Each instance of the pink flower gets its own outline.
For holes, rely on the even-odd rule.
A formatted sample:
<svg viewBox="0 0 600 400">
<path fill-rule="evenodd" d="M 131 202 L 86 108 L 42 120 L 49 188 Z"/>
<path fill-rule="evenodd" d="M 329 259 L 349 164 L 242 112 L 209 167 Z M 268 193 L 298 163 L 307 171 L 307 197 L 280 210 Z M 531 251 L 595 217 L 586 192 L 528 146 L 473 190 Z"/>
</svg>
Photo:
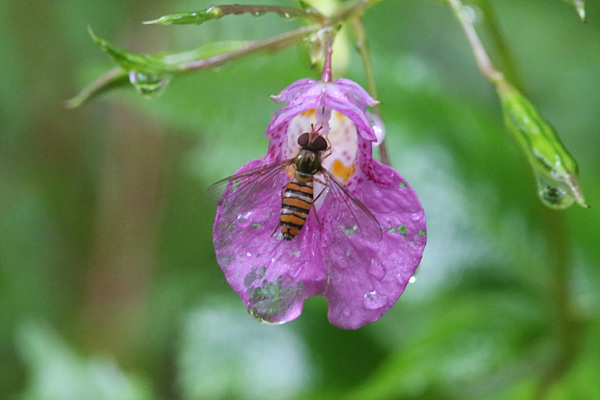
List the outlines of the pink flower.
<svg viewBox="0 0 600 400">
<path fill-rule="evenodd" d="M 214 244 L 217 260 L 232 288 L 239 294 L 250 313 L 262 322 L 279 324 L 292 320 L 300 315 L 305 299 L 317 295 L 323 295 L 329 302 L 328 318 L 332 324 L 345 329 L 355 329 L 378 319 L 396 303 L 420 262 L 426 241 L 425 215 L 416 194 L 396 171 L 372 158 L 372 145 L 382 140 L 384 130 L 380 120 L 365 110 L 378 104 L 361 86 L 345 78 L 330 83 L 303 78 L 289 86 L 272 99 L 287 104 L 276 112 L 265 134 L 271 139 L 266 157 L 246 163 L 230 180 L 219 204 L 213 231 Z M 314 174 L 314 202 L 303 225 L 295 237 L 284 237 L 279 226 L 283 189 L 293 179 L 294 163 L 285 161 L 295 158 L 301 148 L 297 140 L 302 134 L 313 130 L 324 136 L 330 145 L 330 150 L 318 151 L 323 169 Z M 356 205 L 356 199 L 365 206 Z M 339 184 L 332 182 L 332 175 Z"/>
</svg>

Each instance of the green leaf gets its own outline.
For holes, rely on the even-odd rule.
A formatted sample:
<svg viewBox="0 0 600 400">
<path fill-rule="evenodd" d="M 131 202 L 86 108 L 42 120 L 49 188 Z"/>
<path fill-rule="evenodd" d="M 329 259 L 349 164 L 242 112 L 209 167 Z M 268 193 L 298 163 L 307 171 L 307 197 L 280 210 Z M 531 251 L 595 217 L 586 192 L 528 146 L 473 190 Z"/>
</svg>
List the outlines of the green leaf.
<svg viewBox="0 0 600 400">
<path fill-rule="evenodd" d="M 169 72 L 169 68 L 160 58 L 155 56 L 132 53 L 113 45 L 107 41 L 96 36 L 89 27 L 89 32 L 94 42 L 120 66 L 127 71 L 136 71 L 144 73 L 160 75 Z"/>
<path fill-rule="evenodd" d="M 46 323 L 30 320 L 22 324 L 18 330 L 17 347 L 29 377 L 23 398 L 28 399 L 53 400 L 103 400 L 107 399 L 116 400 L 146 400 L 154 398 L 148 381 L 132 374 L 125 373 L 109 358 L 96 356 L 88 358 L 82 357 L 68 344 Z"/>
<path fill-rule="evenodd" d="M 221 8 L 217 7 L 209 7 L 202 11 L 198 11 L 179 13 L 166 15 L 154 20 L 144 22 L 144 24 L 149 24 L 172 25 L 172 24 L 181 25 L 192 24 L 199 25 L 209 20 L 217 19 L 221 18 L 224 14 Z"/>
<path fill-rule="evenodd" d="M 542 202 L 550 208 L 561 209 L 567 208 L 575 201 L 583 207 L 588 207 L 577 180 L 577 165 L 560 140 L 554 129 L 539 114 L 535 108 L 525 96 L 505 81 L 501 81 L 497 87 L 501 101 L 506 125 L 508 129 L 516 138 L 531 164 L 538 186 L 538 194 Z"/>
<path fill-rule="evenodd" d="M 152 97 L 163 92 L 175 74 L 186 72 L 181 66 L 191 61 L 206 59 L 214 56 L 239 50 L 246 46 L 248 42 L 244 41 L 210 42 L 196 49 L 178 53 L 157 54 L 149 55 L 135 54 L 119 48 L 96 36 L 89 30 L 95 42 L 119 65 L 109 70 L 82 90 L 74 97 L 65 103 L 66 108 L 77 108 L 92 98 L 111 89 L 124 86 L 131 83 L 139 93 L 147 97 Z"/>
<path fill-rule="evenodd" d="M 92 82 L 83 89 L 75 96 L 65 102 L 65 107 L 71 109 L 77 108 L 84 104 L 84 103 L 100 94 L 112 89 L 130 84 L 128 72 L 117 66 L 107 71 L 101 76 Z"/>
</svg>

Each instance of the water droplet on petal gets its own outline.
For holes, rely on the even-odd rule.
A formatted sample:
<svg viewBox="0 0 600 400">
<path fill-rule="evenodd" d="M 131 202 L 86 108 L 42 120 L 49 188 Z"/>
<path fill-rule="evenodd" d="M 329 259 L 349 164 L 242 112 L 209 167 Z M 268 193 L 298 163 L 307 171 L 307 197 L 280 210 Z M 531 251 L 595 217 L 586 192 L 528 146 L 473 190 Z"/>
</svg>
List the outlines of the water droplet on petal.
<svg viewBox="0 0 600 400">
<path fill-rule="evenodd" d="M 253 309 L 248 307 L 248 311 L 250 315 L 258 321 L 264 324 L 271 325 L 280 325 L 288 321 L 283 320 L 279 321 L 275 321 L 269 320 L 265 318 Z"/>
<path fill-rule="evenodd" d="M 345 228 L 344 231 L 346 235 L 351 236 L 358 230 L 358 225 L 355 225 L 349 228 Z"/>
<path fill-rule="evenodd" d="M 379 260 L 375 259 L 373 259 L 368 269 L 368 273 L 378 280 L 382 280 L 385 276 L 385 270 L 382 264 Z"/>
<path fill-rule="evenodd" d="M 411 219 L 416 222 L 422 220 L 424 216 L 424 213 L 420 212 L 416 212 L 418 213 L 412 213 L 411 215 Z"/>
<path fill-rule="evenodd" d="M 413 275 L 409 280 L 409 283 L 414 283 L 416 280 L 416 276 Z"/>
<path fill-rule="evenodd" d="M 146 97 L 153 97 L 162 93 L 173 77 L 170 75 L 164 75 L 160 76 L 134 71 L 129 72 L 129 79 L 132 84 L 140 94 Z"/>
<path fill-rule="evenodd" d="M 367 292 L 364 296 L 364 304 L 366 308 L 371 309 L 378 309 L 386 305 L 387 301 L 387 297 L 382 295 L 381 295 L 375 291 Z"/>
</svg>

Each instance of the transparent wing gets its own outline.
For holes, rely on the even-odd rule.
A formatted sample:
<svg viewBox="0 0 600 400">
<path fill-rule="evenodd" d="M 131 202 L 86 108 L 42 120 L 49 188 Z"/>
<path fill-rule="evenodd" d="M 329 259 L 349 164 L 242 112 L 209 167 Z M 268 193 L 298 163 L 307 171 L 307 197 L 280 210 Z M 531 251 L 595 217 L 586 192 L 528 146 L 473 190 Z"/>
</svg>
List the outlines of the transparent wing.
<svg viewBox="0 0 600 400">
<path fill-rule="evenodd" d="M 207 190 L 207 197 L 210 199 L 220 199 L 223 195 L 230 184 L 232 185 L 230 189 L 237 194 L 238 197 L 242 197 L 249 192 L 255 191 L 259 187 L 271 187 L 272 183 L 271 181 L 276 179 L 280 173 L 285 169 L 285 167 L 291 164 L 291 160 L 286 160 L 281 162 L 265 165 L 224 178 L 212 184 Z"/>
<path fill-rule="evenodd" d="M 285 167 L 290 165 L 290 160 L 261 166 L 234 175 L 216 182 L 207 189 L 209 197 L 214 197 L 223 192 L 219 205 L 222 209 L 221 221 L 224 225 L 220 228 L 225 229 L 238 225 L 242 220 L 247 220 L 257 224 L 267 223 L 272 224 L 274 230 L 278 225 L 278 220 L 281 207 L 281 189 L 286 184 L 288 179 Z M 260 210 L 259 215 L 256 210 Z"/>
<path fill-rule="evenodd" d="M 325 178 L 328 189 L 327 197 L 331 197 L 329 201 L 330 205 L 328 212 L 332 213 L 332 219 L 347 235 L 360 234 L 365 238 L 372 241 L 380 241 L 383 235 L 381 227 L 375 216 L 369 210 L 356 196 L 351 193 L 327 170 L 322 170 L 321 172 Z"/>
</svg>

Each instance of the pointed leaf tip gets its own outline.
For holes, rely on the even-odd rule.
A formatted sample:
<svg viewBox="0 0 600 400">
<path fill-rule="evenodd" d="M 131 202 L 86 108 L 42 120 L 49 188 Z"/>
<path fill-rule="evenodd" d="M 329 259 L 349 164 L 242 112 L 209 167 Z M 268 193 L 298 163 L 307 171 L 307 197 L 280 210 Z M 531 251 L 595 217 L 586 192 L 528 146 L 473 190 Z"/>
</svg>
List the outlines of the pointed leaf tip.
<svg viewBox="0 0 600 400">
<path fill-rule="evenodd" d="M 565 209 L 575 202 L 584 208 L 588 207 L 577 180 L 577 165 L 575 161 L 563 145 L 554 129 L 540 115 L 527 98 L 506 81 L 501 81 L 497 87 L 501 101 L 506 127 L 516 138 L 527 157 L 532 168 L 538 187 L 538 194 L 540 199 L 546 206 L 556 209 Z"/>
<path fill-rule="evenodd" d="M 564 1 L 573 6 L 574 6 L 577 13 L 581 20 L 581 21 L 586 22 L 585 4 L 585 0 L 564 0 Z"/>
</svg>

